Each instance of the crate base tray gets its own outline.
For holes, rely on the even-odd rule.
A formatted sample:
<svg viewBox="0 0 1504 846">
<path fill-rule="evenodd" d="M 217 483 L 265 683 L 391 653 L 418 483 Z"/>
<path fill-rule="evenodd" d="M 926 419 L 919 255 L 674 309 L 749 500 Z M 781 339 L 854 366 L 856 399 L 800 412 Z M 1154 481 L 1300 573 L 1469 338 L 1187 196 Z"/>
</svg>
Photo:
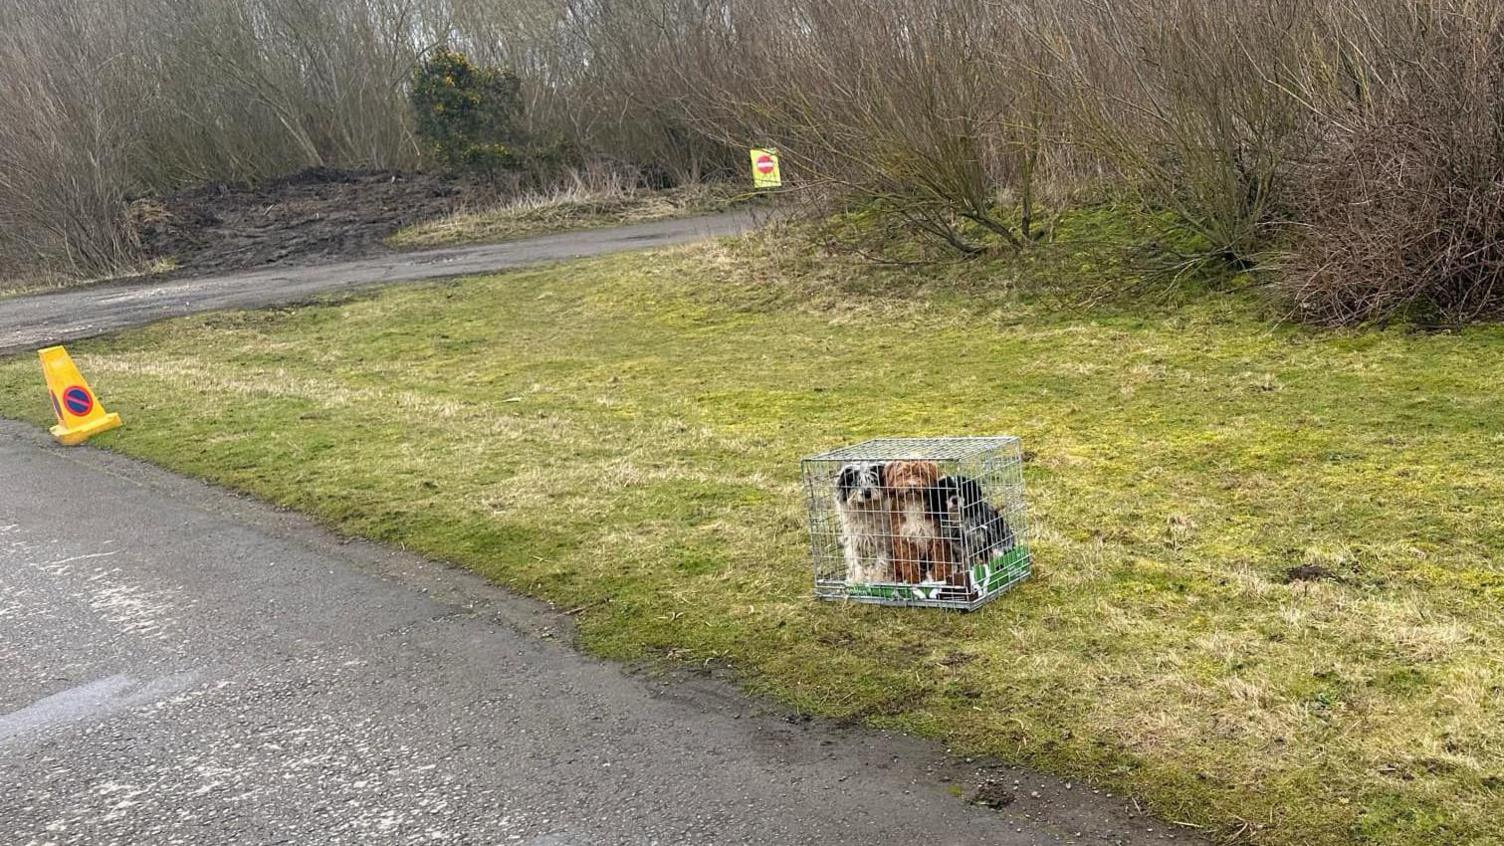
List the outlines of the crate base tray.
<svg viewBox="0 0 1504 846">
<path fill-rule="evenodd" d="M 840 580 L 823 579 L 816 582 L 816 597 L 823 599 L 908 607 L 932 607 L 971 610 L 981 607 L 1030 575 L 1032 558 L 1028 547 L 1018 547 L 971 570 L 970 585 L 955 585 L 944 583 L 913 584 L 901 583 L 851 583 Z"/>
</svg>

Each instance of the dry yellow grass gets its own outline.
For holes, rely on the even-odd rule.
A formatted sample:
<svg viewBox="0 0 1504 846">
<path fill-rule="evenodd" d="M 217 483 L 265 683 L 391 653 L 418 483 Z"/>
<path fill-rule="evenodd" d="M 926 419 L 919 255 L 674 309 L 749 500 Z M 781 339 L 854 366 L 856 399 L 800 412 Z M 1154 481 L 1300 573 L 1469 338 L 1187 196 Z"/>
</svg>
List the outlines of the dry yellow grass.
<svg viewBox="0 0 1504 846">
<path fill-rule="evenodd" d="M 736 200 L 736 192 L 725 186 L 699 185 L 664 191 L 651 191 L 618 185 L 605 188 L 579 186 L 523 196 L 493 208 L 463 211 L 450 216 L 404 228 L 388 237 L 387 244 L 398 249 L 421 249 L 461 244 L 497 242 L 557 232 L 657 221 L 724 210 Z"/>
<path fill-rule="evenodd" d="M 65 288 L 72 288 L 116 280 L 133 278 L 170 272 L 178 267 L 177 262 L 169 257 L 129 268 L 109 276 L 87 279 L 81 279 L 61 274 L 40 273 L 33 276 L 21 278 L 0 279 L 0 298 L 24 294 L 30 294 Z"/>
</svg>

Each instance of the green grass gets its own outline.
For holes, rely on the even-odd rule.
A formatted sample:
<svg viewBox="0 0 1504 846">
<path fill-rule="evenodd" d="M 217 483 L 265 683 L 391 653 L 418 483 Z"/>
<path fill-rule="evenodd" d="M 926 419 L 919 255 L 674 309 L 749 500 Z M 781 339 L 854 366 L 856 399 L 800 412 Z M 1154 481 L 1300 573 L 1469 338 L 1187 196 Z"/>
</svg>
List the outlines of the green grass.
<svg viewBox="0 0 1504 846">
<path fill-rule="evenodd" d="M 727 210 L 738 200 L 738 191 L 730 186 L 697 185 L 668 191 L 633 190 L 619 187 L 607 190 L 574 189 L 520 197 L 495 208 L 465 211 L 437 220 L 427 221 L 401 229 L 385 239 L 388 246 L 399 249 L 424 249 L 463 244 L 499 242 L 564 231 L 575 231 L 618 225 L 645 223 Z"/>
<path fill-rule="evenodd" d="M 763 240 L 600 260 L 384 293 L 320 307 L 200 316 L 74 347 L 82 367 L 126 425 L 96 442 L 302 510 L 344 530 L 459 562 L 515 589 L 578 608 L 584 646 L 608 657 L 734 666 L 747 686 L 806 711 L 943 737 L 960 753 L 995 753 L 1136 795 L 1157 813 L 1238 841 L 1283 845 L 1498 843 L 1504 774 L 1504 405 L 1499 398 L 1504 331 L 1321 333 L 1272 326 L 1252 299 L 1201 294 L 1070 306 L 1066 294 L 1093 279 L 1130 283 L 1120 252 L 1090 242 L 1126 238 L 1103 214 L 1067 220 L 1056 244 L 1029 261 L 961 264 L 922 272 L 863 268 Z M 1037 577 L 974 615 L 814 603 L 797 475 L 800 456 L 874 435 L 1018 433 L 1027 449 Z M 0 364 L 0 414 L 50 422 L 37 364 L 29 356 Z M 1318 564 L 1334 578 L 1286 584 L 1286 570 Z"/>
</svg>

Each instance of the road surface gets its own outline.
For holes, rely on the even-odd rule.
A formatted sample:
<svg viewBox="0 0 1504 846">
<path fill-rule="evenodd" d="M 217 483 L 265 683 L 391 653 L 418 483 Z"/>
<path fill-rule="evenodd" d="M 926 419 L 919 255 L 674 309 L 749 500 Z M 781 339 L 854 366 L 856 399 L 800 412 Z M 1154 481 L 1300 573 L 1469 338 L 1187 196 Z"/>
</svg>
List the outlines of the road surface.
<svg viewBox="0 0 1504 846">
<path fill-rule="evenodd" d="M 30 426 L 0 420 L 0 811 L 0 844 L 529 844 L 533 846 L 791 844 L 1059 846 L 1195 842 L 1150 820 L 1131 818 L 1121 800 L 1006 767 L 956 761 L 927 741 L 794 719 L 708 678 L 661 678 L 590 659 L 570 648 L 568 617 L 511 595 L 463 571 L 382 547 L 335 537 L 289 514 L 100 450 L 58 448 Z M 1018 798 L 999 811 L 968 805 L 953 795 L 986 779 Z"/>
<path fill-rule="evenodd" d="M 0 299 L 0 354 L 22 352 L 186 314 L 229 308 L 252 308 L 308 301 L 317 297 L 370 286 L 491 272 L 522 266 L 630 250 L 679 244 L 745 231 L 755 222 L 751 212 L 737 212 L 596 230 L 558 234 L 505 243 L 386 254 L 363 259 L 313 266 L 258 270 L 223 275 L 155 281 L 128 280 Z"/>
</svg>

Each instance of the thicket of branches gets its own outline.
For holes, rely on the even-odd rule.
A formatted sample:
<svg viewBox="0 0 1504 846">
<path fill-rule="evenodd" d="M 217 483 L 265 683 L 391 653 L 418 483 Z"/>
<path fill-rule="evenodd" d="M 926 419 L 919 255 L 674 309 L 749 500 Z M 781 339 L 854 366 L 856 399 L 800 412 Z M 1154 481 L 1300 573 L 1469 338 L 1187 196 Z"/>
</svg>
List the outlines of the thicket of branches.
<svg viewBox="0 0 1504 846">
<path fill-rule="evenodd" d="M 317 164 L 362 167 L 422 167 L 405 93 L 415 63 L 442 44 L 520 77 L 527 133 L 664 184 L 741 172 L 746 145 L 775 144 L 806 195 L 865 206 L 957 253 L 1026 249 L 1047 227 L 1047 210 L 1096 196 L 1131 201 L 1200 235 L 1206 259 L 1240 267 L 1266 264 L 1297 315 L 1318 322 L 1347 323 L 1401 315 L 1453 321 L 1500 314 L 1504 256 L 1495 237 L 1504 226 L 1504 18 L 1496 0 L 744 0 L 51 0 L 0 0 L 0 247 L 0 262 L 88 273 L 111 269 L 132 257 L 129 198 L 202 180 L 254 179 Z"/>
</svg>

